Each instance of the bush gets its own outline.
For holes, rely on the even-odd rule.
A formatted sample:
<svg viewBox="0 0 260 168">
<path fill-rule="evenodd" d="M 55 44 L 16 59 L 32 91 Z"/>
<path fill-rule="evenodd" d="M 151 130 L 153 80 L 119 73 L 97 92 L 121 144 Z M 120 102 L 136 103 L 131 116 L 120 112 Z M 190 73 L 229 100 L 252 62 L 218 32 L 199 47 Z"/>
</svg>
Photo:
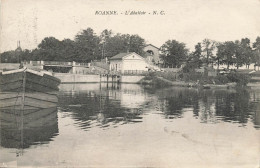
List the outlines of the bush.
<svg viewBox="0 0 260 168">
<path fill-rule="evenodd" d="M 229 82 L 229 80 L 227 76 L 223 75 L 217 75 L 214 80 L 215 82 L 215 84 L 225 84 Z"/>
<path fill-rule="evenodd" d="M 182 76 L 183 74 L 182 80 L 186 82 L 196 82 L 202 80 L 203 76 L 204 75 L 199 73 L 193 72 L 189 72 L 191 73 L 183 73 Z"/>
<path fill-rule="evenodd" d="M 149 72 L 147 75 L 146 73 L 145 80 L 152 80 L 155 76 L 156 75 L 155 72 Z"/>
<path fill-rule="evenodd" d="M 157 78 L 156 76 L 159 76 L 156 73 L 152 72 L 150 72 L 150 73 L 146 75 L 144 79 L 143 78 L 141 83 L 145 85 L 151 85 L 152 88 L 159 88 L 163 87 L 170 86 L 169 82 L 165 81 L 162 80 Z"/>
<path fill-rule="evenodd" d="M 249 82 L 251 78 L 248 74 L 241 74 L 237 72 L 232 72 L 228 74 L 227 77 L 228 78 L 230 82 L 235 82 L 238 84 L 236 85 L 242 86 L 246 86 Z"/>
<path fill-rule="evenodd" d="M 172 72 L 156 72 L 156 76 L 163 77 L 165 79 L 172 81 L 176 81 L 177 78 L 178 80 L 179 75 L 178 77 L 178 73 Z"/>
</svg>

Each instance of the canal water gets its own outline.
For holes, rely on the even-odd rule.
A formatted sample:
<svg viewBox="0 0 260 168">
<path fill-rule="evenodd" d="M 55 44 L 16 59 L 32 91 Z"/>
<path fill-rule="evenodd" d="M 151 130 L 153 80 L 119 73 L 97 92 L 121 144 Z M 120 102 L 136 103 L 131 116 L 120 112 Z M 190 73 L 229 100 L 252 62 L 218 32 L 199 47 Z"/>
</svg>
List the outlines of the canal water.
<svg viewBox="0 0 260 168">
<path fill-rule="evenodd" d="M 202 90 L 179 87 L 156 89 L 151 87 L 131 84 L 113 85 L 101 84 L 64 84 L 60 86 L 59 101 L 56 108 L 48 109 L 32 114 L 28 113 L 22 120 L 22 125 L 19 118 L 14 121 L 10 121 L 11 116 L 1 115 L 1 126 L 0 167 L 46 167 L 50 166 L 59 167 L 180 167 L 226 167 L 230 168 L 245 167 L 251 168 L 259 166 L 260 148 L 260 87 L 244 90 Z"/>
</svg>

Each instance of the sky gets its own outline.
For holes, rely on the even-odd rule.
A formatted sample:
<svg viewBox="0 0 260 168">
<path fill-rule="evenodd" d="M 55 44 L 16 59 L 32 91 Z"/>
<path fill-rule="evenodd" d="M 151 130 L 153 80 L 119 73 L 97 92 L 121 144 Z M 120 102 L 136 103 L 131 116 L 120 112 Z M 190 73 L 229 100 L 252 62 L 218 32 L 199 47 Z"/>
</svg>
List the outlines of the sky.
<svg viewBox="0 0 260 168">
<path fill-rule="evenodd" d="M 74 39 L 75 35 L 81 31 L 90 27 L 94 29 L 95 33 L 99 34 L 105 29 L 111 29 L 115 34 L 120 33 L 137 34 L 144 38 L 148 44 L 152 44 L 159 47 L 168 40 L 176 40 L 185 43 L 190 50 L 194 50 L 194 45 L 206 38 L 221 42 L 240 39 L 246 37 L 250 38 L 251 42 L 254 42 L 257 36 L 260 36 L 260 0 L 162 0 L 1 0 L 1 11 L 0 52 L 16 49 L 18 39 L 21 43 L 22 49 L 32 49 L 36 48 L 43 38 L 52 36 L 60 40 L 67 38 Z M 117 11 L 119 15 L 95 15 L 95 11 Z M 125 11 L 145 11 L 147 15 L 124 15 Z M 148 14 L 154 11 L 163 11 L 164 15 L 156 15 Z"/>
</svg>

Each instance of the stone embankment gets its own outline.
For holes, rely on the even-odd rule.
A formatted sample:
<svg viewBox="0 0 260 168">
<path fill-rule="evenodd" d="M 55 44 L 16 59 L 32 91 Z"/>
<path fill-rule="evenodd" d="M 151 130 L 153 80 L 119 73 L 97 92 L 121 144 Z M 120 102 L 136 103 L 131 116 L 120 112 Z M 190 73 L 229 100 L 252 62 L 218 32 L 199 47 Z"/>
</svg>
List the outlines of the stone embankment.
<svg viewBox="0 0 260 168">
<path fill-rule="evenodd" d="M 102 75 L 96 74 L 78 74 L 60 73 L 54 73 L 54 76 L 60 79 L 61 81 L 61 83 L 95 83 L 106 82 L 110 83 L 114 82 L 119 83 L 141 83 L 142 79 L 146 76 L 120 76 L 114 75 L 100 74 Z"/>
</svg>

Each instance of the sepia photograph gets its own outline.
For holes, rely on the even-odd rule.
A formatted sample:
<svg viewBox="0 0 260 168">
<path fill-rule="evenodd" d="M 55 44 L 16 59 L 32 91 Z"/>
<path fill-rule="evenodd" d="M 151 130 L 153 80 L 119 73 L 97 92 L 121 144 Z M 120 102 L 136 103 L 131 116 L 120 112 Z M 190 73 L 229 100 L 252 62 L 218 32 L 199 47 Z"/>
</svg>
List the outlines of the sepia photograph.
<svg viewBox="0 0 260 168">
<path fill-rule="evenodd" d="M 62 168 L 216 168 L 260 168 L 260 0 L 51 0 L 0 0 L 0 168 L 41 168 L 45 167 Z"/>
</svg>

